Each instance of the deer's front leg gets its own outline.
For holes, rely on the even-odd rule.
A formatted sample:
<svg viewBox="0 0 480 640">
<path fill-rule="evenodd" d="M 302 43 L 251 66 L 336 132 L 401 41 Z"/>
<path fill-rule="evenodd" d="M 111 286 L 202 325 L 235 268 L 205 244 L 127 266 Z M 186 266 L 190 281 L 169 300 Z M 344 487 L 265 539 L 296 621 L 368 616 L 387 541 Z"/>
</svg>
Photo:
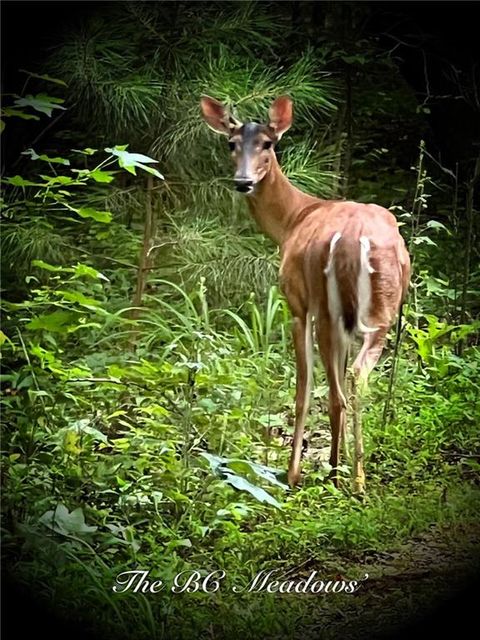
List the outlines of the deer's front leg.
<svg viewBox="0 0 480 640">
<path fill-rule="evenodd" d="M 312 371 L 312 342 L 311 327 L 307 316 L 302 317 L 294 317 L 293 324 L 293 337 L 296 360 L 296 368 L 297 376 L 296 380 L 295 419 L 295 425 L 292 449 L 288 472 L 288 481 L 291 487 L 299 483 L 301 469 L 300 466 L 304 429 L 309 406 Z"/>
</svg>

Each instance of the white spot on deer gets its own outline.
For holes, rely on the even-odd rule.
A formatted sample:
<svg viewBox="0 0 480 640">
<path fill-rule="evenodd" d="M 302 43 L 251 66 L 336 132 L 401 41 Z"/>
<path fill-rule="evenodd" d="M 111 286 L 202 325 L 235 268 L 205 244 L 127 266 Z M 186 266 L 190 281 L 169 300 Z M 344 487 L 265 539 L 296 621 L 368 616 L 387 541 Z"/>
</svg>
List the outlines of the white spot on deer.
<svg viewBox="0 0 480 640">
<path fill-rule="evenodd" d="M 363 333 L 375 332 L 377 328 L 371 328 L 367 326 L 366 321 L 369 315 L 371 303 L 371 283 L 370 276 L 374 271 L 369 262 L 370 242 L 366 236 L 359 237 L 360 247 L 360 265 L 357 283 L 357 330 Z"/>
</svg>

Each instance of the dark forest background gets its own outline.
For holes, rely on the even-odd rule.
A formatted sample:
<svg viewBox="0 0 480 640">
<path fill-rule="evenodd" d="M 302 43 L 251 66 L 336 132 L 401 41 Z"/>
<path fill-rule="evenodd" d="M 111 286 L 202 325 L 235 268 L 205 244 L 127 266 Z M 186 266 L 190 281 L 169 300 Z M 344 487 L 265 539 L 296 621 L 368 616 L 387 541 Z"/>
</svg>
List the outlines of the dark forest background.
<svg viewBox="0 0 480 640">
<path fill-rule="evenodd" d="M 387 638 L 430 629 L 433 620 L 466 631 L 479 567 L 479 264 L 480 92 L 477 2 L 159 2 L 3 2 L 2 7 L 2 374 L 2 553 L 6 579 L 4 616 L 17 634 L 32 626 L 52 634 L 126 638 Z M 199 98 L 203 92 L 227 103 L 237 116 L 263 122 L 274 97 L 287 93 L 295 102 L 295 124 L 282 140 L 278 153 L 284 173 L 302 190 L 326 198 L 374 202 L 394 211 L 413 260 L 412 284 L 399 333 L 392 332 L 363 404 L 368 497 L 361 503 L 349 490 L 349 463 L 342 468 L 342 486 L 337 491 L 327 480 L 329 438 L 326 383 L 319 365 L 304 449 L 304 476 L 300 489 L 288 490 L 284 479 L 292 431 L 295 376 L 288 309 L 277 285 L 278 249 L 259 233 L 241 197 L 233 191 L 228 148 L 200 119 Z M 219 593 L 115 593 L 112 589 L 120 572 L 145 569 L 169 585 L 180 572 L 225 570 Z M 267 568 L 299 582 L 315 571 L 324 582 L 368 578 L 355 593 L 302 594 L 233 593 Z M 21 600 L 29 615 L 12 615 L 13 602 Z"/>
</svg>

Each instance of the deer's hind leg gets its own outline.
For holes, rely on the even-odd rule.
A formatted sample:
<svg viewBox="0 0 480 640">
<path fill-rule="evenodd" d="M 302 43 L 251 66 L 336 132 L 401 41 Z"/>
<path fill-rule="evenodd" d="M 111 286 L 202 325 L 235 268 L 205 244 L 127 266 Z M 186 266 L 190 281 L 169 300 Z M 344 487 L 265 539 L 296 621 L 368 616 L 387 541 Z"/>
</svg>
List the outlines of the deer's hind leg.
<svg viewBox="0 0 480 640">
<path fill-rule="evenodd" d="M 334 485 L 338 487 L 338 468 L 340 460 L 340 451 L 342 438 L 346 431 L 346 410 L 347 404 L 345 394 L 345 375 L 349 341 L 341 326 L 335 327 L 328 317 L 318 318 L 316 324 L 316 335 L 320 354 L 326 373 L 329 390 L 329 415 L 331 431 L 331 445 L 330 464 L 332 468 L 330 476 Z"/>
<path fill-rule="evenodd" d="M 354 444 L 353 467 L 353 489 L 355 493 L 363 494 L 365 490 L 364 455 L 361 402 L 363 393 L 370 373 L 378 361 L 383 350 L 388 327 L 380 327 L 374 332 L 365 334 L 362 347 L 353 364 L 352 391 L 352 406 L 353 428 Z"/>
</svg>

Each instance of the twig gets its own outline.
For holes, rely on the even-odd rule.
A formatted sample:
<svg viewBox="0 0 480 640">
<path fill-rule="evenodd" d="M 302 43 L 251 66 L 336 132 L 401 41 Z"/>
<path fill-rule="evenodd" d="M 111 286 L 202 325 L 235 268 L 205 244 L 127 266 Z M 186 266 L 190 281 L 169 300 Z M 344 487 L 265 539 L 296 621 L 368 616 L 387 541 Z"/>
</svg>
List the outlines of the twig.
<svg viewBox="0 0 480 640">
<path fill-rule="evenodd" d="M 135 382 L 130 380 L 128 381 L 122 381 L 104 377 L 105 378 L 99 377 L 101 378 L 72 378 L 66 381 L 68 383 L 75 382 L 98 383 L 110 383 L 119 385 L 128 386 L 133 385 L 148 391 L 150 389 L 146 386 Z"/>
</svg>

